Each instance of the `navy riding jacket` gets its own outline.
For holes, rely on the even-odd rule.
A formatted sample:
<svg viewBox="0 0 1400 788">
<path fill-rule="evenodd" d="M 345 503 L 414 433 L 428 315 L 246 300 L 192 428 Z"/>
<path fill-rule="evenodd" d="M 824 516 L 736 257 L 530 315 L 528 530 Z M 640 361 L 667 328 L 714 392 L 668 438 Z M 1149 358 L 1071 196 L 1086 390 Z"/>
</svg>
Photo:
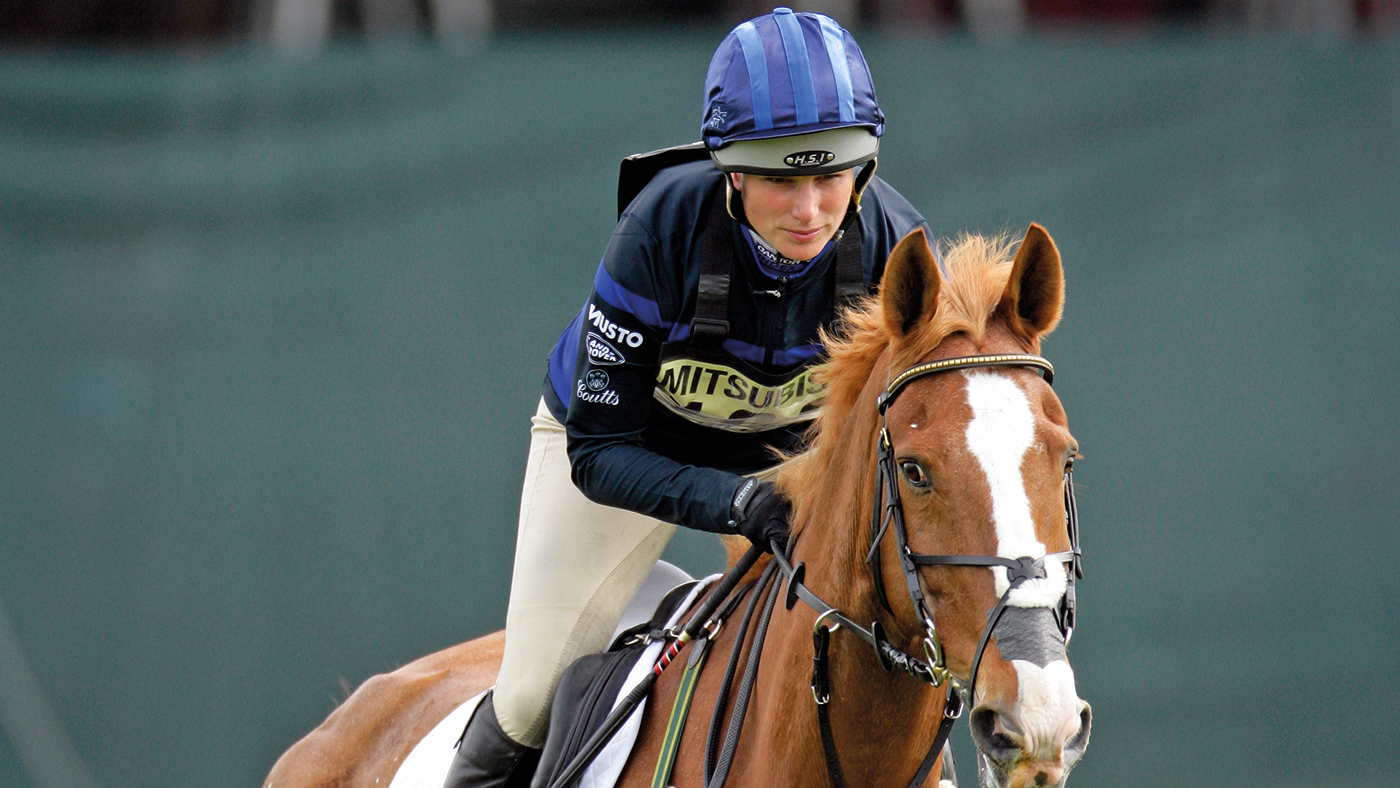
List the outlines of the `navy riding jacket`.
<svg viewBox="0 0 1400 788">
<path fill-rule="evenodd" d="M 774 465 L 772 448 L 794 449 L 824 394 L 807 376 L 822 351 L 817 331 L 833 321 L 836 243 L 832 243 L 802 271 L 782 273 L 760 265 L 750 233 L 725 212 L 712 210 L 725 176 L 707 160 L 662 169 L 624 211 L 604 253 L 588 301 L 551 352 L 543 394 L 549 409 L 566 426 L 573 481 L 589 499 L 700 530 L 729 532 L 730 504 L 745 475 Z M 705 228 L 707 221 L 723 222 L 737 251 L 729 288 L 728 337 L 718 350 L 693 347 L 691 341 Z M 878 282 L 889 254 L 902 237 L 918 227 L 929 232 L 923 217 L 888 184 L 874 177 L 863 192 L 859 214 L 862 267 L 868 289 Z"/>
</svg>

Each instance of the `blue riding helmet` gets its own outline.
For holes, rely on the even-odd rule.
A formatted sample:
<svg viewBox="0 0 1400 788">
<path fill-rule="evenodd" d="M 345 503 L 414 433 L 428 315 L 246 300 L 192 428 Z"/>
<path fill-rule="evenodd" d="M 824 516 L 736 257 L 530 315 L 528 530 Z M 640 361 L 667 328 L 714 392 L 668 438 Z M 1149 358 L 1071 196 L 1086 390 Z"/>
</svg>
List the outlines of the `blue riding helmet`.
<svg viewBox="0 0 1400 788">
<path fill-rule="evenodd" d="M 869 69 L 855 40 L 830 17 L 779 7 L 769 14 L 741 23 L 721 42 L 710 64 L 706 80 L 702 135 L 706 147 L 719 170 L 770 175 L 814 175 L 846 170 L 876 158 L 885 118 L 877 102 Z"/>
</svg>

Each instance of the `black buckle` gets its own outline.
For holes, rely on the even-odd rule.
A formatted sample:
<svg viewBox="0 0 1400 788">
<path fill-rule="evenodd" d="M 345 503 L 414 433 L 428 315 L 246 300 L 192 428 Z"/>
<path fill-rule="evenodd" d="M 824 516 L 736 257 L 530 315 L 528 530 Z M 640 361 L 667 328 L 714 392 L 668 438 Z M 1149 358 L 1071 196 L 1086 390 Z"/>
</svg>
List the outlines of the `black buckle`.
<svg viewBox="0 0 1400 788">
<path fill-rule="evenodd" d="M 826 705 L 830 699 L 830 688 L 826 662 L 827 658 L 827 648 L 831 631 L 826 626 L 816 626 L 813 632 L 814 649 L 811 685 L 814 701 L 819 705 Z"/>
<path fill-rule="evenodd" d="M 697 317 L 692 319 L 691 324 L 692 343 L 711 348 L 717 348 L 728 338 L 730 327 L 728 321 Z"/>
</svg>

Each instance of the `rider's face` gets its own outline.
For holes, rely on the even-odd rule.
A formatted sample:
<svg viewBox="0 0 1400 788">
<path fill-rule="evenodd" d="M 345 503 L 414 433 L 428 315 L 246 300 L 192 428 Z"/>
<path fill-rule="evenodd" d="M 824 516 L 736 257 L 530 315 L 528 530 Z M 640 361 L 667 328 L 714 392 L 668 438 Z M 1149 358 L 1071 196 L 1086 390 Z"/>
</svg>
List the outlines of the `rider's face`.
<svg viewBox="0 0 1400 788">
<path fill-rule="evenodd" d="M 807 260 L 817 255 L 835 235 L 844 217 L 854 190 L 855 170 L 851 169 L 833 174 L 810 176 L 768 176 L 749 174 L 731 174 L 734 189 L 742 193 L 744 211 L 752 228 L 783 255 L 794 260 Z"/>
</svg>

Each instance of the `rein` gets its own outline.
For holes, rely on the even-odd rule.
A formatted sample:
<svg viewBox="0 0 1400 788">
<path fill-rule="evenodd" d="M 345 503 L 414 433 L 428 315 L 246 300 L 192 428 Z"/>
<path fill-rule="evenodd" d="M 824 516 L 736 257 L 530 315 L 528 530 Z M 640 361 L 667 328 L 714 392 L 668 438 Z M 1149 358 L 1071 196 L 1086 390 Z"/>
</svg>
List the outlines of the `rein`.
<svg viewBox="0 0 1400 788">
<path fill-rule="evenodd" d="M 908 786 L 918 788 L 928 776 L 967 700 L 973 700 L 977 673 L 984 650 L 1013 592 L 1028 580 L 1047 577 L 1046 561 L 1068 562 L 1066 590 L 1055 612 L 1066 645 L 1072 635 L 1075 617 L 1074 581 L 1082 576 L 1072 469 L 1065 469 L 1064 495 L 1070 550 L 1038 557 L 1005 558 L 998 556 L 913 553 L 909 545 L 886 418 L 887 410 L 906 385 L 922 377 L 953 370 L 999 366 L 1029 367 L 1039 370 L 1048 384 L 1053 380 L 1053 366 L 1042 357 L 1028 354 L 998 354 L 952 358 L 914 365 L 894 378 L 877 400 L 881 421 L 877 459 L 877 480 L 871 526 L 871 545 L 865 561 L 871 566 L 880 604 L 891 613 L 880 572 L 879 544 L 892 525 L 910 598 L 925 630 L 923 659 L 905 653 L 891 644 L 877 620 L 867 630 L 804 586 L 805 564 L 792 565 L 787 557 L 796 540 L 786 545 L 771 542 L 774 559 L 754 585 L 711 723 L 703 777 L 707 788 L 722 788 L 728 774 L 756 675 L 764 637 L 780 586 L 771 582 L 775 569 L 786 579 L 785 606 L 789 610 L 800 600 L 819 614 L 813 626 L 814 655 L 811 683 L 828 773 L 834 788 L 846 788 L 827 711 L 831 696 L 827 665 L 830 634 L 844 628 L 872 647 L 885 671 L 897 668 L 933 686 L 947 684 L 941 722 L 930 747 Z M 966 686 L 949 671 L 933 619 L 927 606 L 918 567 L 932 565 L 1006 567 L 1009 586 L 987 618 Z M 699 662 L 720 622 L 742 597 L 733 598 L 720 616 L 714 614 L 759 556 L 755 546 L 724 576 L 641 683 L 620 702 L 550 788 L 565 788 L 573 783 L 649 691 L 654 682 L 691 639 L 702 638 L 701 653 L 692 655 L 692 663 Z M 766 590 L 767 596 L 722 748 L 718 739 L 719 723 L 751 618 Z"/>
<path fill-rule="evenodd" d="M 845 787 L 827 712 L 830 694 L 827 672 L 827 647 L 831 632 L 844 628 L 873 647 L 880 663 L 887 671 L 897 667 L 935 687 L 947 682 L 942 720 L 933 742 L 909 787 L 917 788 L 927 776 L 963 708 L 964 700 L 975 701 L 974 689 L 982 655 L 1013 591 L 1030 579 L 1047 578 L 1046 561 L 1069 562 L 1066 589 L 1055 614 L 1066 645 L 1072 634 L 1075 616 L 1074 580 L 1083 576 L 1071 469 L 1067 467 L 1063 484 L 1070 550 L 1037 557 L 1006 558 L 999 556 L 913 553 L 909 545 L 886 415 L 897 396 L 913 380 L 943 372 L 974 368 L 1008 366 L 1038 369 L 1048 384 L 1053 382 L 1054 367 L 1043 357 L 1029 354 L 991 354 L 944 359 L 915 365 L 896 376 L 877 399 L 881 422 L 877 459 L 877 480 L 871 524 L 871 545 L 865 562 L 871 566 L 880 605 L 892 613 L 883 585 L 878 546 L 892 525 L 909 596 L 924 628 L 924 660 L 904 653 L 889 643 L 878 620 L 867 630 L 804 587 L 805 565 L 790 565 L 776 541 L 772 546 L 776 563 L 787 580 L 786 606 L 790 610 L 798 599 L 819 613 L 813 628 L 814 648 L 812 685 L 828 772 L 835 788 Z M 918 572 L 918 566 L 1001 566 L 1007 569 L 1008 588 L 991 611 L 977 648 L 966 688 L 949 670 Z"/>
</svg>

